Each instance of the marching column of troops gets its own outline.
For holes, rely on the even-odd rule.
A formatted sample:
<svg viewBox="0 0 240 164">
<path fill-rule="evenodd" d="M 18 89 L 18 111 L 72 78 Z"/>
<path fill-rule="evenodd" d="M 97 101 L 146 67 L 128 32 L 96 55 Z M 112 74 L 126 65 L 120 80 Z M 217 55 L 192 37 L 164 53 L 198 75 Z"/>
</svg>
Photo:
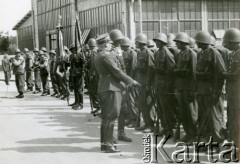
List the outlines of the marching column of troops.
<svg viewBox="0 0 240 164">
<path fill-rule="evenodd" d="M 196 35 L 194 40 L 185 33 L 171 34 L 158 33 L 153 40 L 149 40 L 145 34 L 141 33 L 136 36 L 134 44 L 129 38 L 125 37 L 120 30 L 116 29 L 107 34 L 100 35 L 96 39 L 92 38 L 88 40 L 88 47 L 82 50 L 74 44 L 64 48 L 65 54 L 63 60 L 54 49 L 48 53 L 44 47 L 39 51 L 36 47 L 33 51 L 34 55 L 30 54 L 28 48 L 24 49 L 23 56 L 18 48 L 16 52 L 16 56 L 10 59 L 16 78 L 16 84 L 19 94 L 17 98 L 23 98 L 25 79 L 28 91 L 32 91 L 35 85 L 34 93 L 42 92 L 42 96 L 50 95 L 49 76 L 51 79 L 53 92 L 52 96 L 63 99 L 67 98 L 73 90 L 75 101 L 70 105 L 74 110 L 83 109 L 83 82 L 87 87 L 92 109 L 101 109 L 101 129 L 100 134 L 101 150 L 105 152 L 119 152 L 115 144 L 117 140 L 113 135 L 114 123 L 118 120 L 118 140 L 131 142 L 131 138 L 127 137 L 124 129 L 125 125 L 138 131 L 146 133 L 152 132 L 160 136 L 170 136 L 176 140 L 180 138 L 172 131 L 182 124 L 185 134 L 179 141 L 190 143 L 201 141 L 208 142 L 211 136 L 215 142 L 221 143 L 226 139 L 233 141 L 238 147 L 240 100 L 240 33 L 238 29 L 227 29 L 223 39 L 223 46 L 216 46 L 216 41 L 208 32 L 199 31 Z M 223 103 L 225 91 L 227 102 L 227 124 L 224 119 L 224 107 Z M 34 73 L 35 84 L 32 79 Z"/>
</svg>

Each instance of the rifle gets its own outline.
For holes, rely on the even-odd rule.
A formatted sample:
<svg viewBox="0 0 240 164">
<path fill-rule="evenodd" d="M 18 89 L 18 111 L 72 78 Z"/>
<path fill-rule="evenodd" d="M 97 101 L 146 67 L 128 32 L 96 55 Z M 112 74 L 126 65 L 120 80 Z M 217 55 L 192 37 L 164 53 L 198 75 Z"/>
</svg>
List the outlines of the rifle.
<svg viewBox="0 0 240 164">
<path fill-rule="evenodd" d="M 64 60 L 65 54 L 64 50 L 63 49 L 63 38 L 61 30 L 64 28 L 61 25 L 61 15 L 59 15 L 59 17 L 58 24 L 56 28 L 58 31 L 58 48 L 60 55 L 60 65 L 62 68 L 64 73 L 64 77 L 63 77 L 65 81 L 66 81 L 67 70 L 66 69 Z M 67 104 L 69 107 L 69 95 L 70 95 L 68 91 L 68 83 L 66 82 L 66 86 L 67 90 L 68 93 L 66 94 L 67 100 Z"/>
</svg>

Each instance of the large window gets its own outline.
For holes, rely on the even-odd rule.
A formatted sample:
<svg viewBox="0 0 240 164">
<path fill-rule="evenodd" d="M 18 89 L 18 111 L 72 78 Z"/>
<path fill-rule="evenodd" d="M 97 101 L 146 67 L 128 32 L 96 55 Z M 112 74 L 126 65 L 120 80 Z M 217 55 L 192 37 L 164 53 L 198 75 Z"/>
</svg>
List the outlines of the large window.
<svg viewBox="0 0 240 164">
<path fill-rule="evenodd" d="M 207 0 L 207 4 L 208 20 L 208 28 L 209 32 L 216 29 L 225 29 L 232 28 L 234 27 L 239 29 L 240 27 L 240 1 L 238 0 Z"/>
<path fill-rule="evenodd" d="M 122 8 L 120 0 L 119 2 L 113 3 L 95 8 L 79 12 L 79 16 L 81 24 L 81 28 L 84 30 L 85 29 L 91 29 L 91 34 L 90 32 L 91 37 L 95 37 L 98 35 L 109 32 L 110 31 L 115 28 L 122 29 L 122 17 L 121 13 L 123 12 L 121 10 Z"/>
<path fill-rule="evenodd" d="M 142 10 L 143 28 L 143 32 L 147 34 L 149 38 L 153 38 L 158 32 L 169 33 L 187 32 L 191 36 L 195 35 L 197 31 L 201 30 L 201 24 L 202 26 L 201 17 L 201 0 L 142 0 Z M 135 1 L 135 21 L 137 29 L 136 28 L 137 34 L 139 31 L 138 27 L 139 21 L 139 16 L 138 5 Z"/>
</svg>

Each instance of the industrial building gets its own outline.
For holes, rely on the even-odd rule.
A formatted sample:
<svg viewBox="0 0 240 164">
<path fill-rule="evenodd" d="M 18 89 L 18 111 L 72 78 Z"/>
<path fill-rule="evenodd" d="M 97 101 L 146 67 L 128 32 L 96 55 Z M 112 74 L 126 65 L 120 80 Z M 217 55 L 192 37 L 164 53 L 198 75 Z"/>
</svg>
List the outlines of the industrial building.
<svg viewBox="0 0 240 164">
<path fill-rule="evenodd" d="M 210 32 L 217 38 L 221 39 L 224 30 L 234 27 L 240 29 L 240 0 L 32 0 L 32 9 L 13 29 L 17 30 L 18 38 L 18 44 L 20 48 L 25 47 L 33 48 L 29 45 L 40 47 L 45 46 L 49 49 L 56 48 L 57 44 L 57 38 L 56 27 L 58 23 L 58 18 L 60 14 L 62 16 L 62 20 L 64 43 L 67 46 L 74 42 L 74 28 L 76 16 L 79 17 L 84 42 L 90 38 L 108 32 L 113 29 L 117 28 L 123 31 L 124 34 L 132 39 L 139 33 L 142 32 L 146 34 L 151 40 L 158 32 L 171 33 L 185 32 L 193 37 L 200 30 L 204 30 Z M 33 23 L 31 24 L 25 25 L 27 21 Z M 31 41 L 33 43 L 27 43 Z"/>
</svg>

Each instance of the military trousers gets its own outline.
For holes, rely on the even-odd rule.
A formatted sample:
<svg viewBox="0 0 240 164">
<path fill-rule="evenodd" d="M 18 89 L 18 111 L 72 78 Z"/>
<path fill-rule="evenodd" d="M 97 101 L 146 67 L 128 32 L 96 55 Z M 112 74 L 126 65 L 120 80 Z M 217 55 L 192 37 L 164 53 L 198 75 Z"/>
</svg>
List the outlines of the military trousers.
<svg viewBox="0 0 240 164">
<path fill-rule="evenodd" d="M 126 91 L 128 92 L 126 92 L 126 96 L 127 110 L 129 111 L 131 120 L 133 121 L 137 121 L 139 113 L 137 103 L 137 90 L 136 88 L 131 86 L 132 87 L 128 87 Z"/>
<path fill-rule="evenodd" d="M 98 108 L 100 107 L 99 104 L 98 90 L 97 92 L 98 88 L 98 81 L 95 79 L 91 80 L 89 80 L 88 87 L 89 94 L 90 100 L 92 104 L 93 108 Z"/>
<path fill-rule="evenodd" d="M 56 73 L 50 73 L 51 81 L 54 93 L 59 93 L 58 82 Z"/>
<path fill-rule="evenodd" d="M 173 109 L 172 110 L 170 103 L 171 105 L 171 98 L 169 94 L 167 93 L 162 93 L 162 91 L 156 89 L 155 92 L 155 97 L 157 104 L 157 111 L 156 109 L 159 119 L 160 117 L 161 122 L 161 126 L 167 131 L 171 131 L 175 126 L 175 113 Z"/>
<path fill-rule="evenodd" d="M 186 133 L 186 135 L 188 135 L 192 137 L 196 137 L 197 135 L 197 122 L 198 114 L 197 109 L 196 109 L 194 104 L 196 96 L 188 90 L 179 90 L 178 93 L 179 93 L 178 95 L 179 113 L 180 122 L 182 123 L 184 130 Z"/>
<path fill-rule="evenodd" d="M 230 83 L 228 84 L 227 85 L 227 121 L 227 128 L 229 132 L 229 137 L 230 141 L 234 141 L 237 146 L 240 146 L 240 120 L 239 122 L 240 116 L 240 96 L 239 89 L 240 85 L 236 83 Z"/>
<path fill-rule="evenodd" d="M 33 82 L 33 72 L 31 71 L 26 71 L 26 79 L 27 89 L 32 89 L 34 85 Z"/>
<path fill-rule="evenodd" d="M 68 86 L 69 82 L 69 75 L 67 74 L 63 74 L 65 75 L 61 78 L 60 82 L 61 90 L 61 94 L 64 95 L 69 95 L 70 94 L 69 91 L 69 84 Z"/>
<path fill-rule="evenodd" d="M 223 128 L 223 114 L 221 109 L 217 107 L 218 102 L 220 97 L 217 98 L 212 95 L 198 94 L 198 137 L 204 139 L 209 140 L 209 137 L 212 136 L 214 141 L 219 143 L 223 141 L 223 137 L 221 134 L 221 132 Z"/>
<path fill-rule="evenodd" d="M 112 144 L 113 135 L 114 127 L 114 123 L 118 117 L 120 112 L 122 100 L 122 92 L 108 91 L 106 92 L 100 92 L 99 95 L 99 101 L 101 109 L 101 119 L 102 117 L 101 126 L 101 131 L 100 129 L 101 137 L 101 143 Z"/>
<path fill-rule="evenodd" d="M 137 104 L 138 102 L 139 111 L 142 113 L 143 119 L 146 125 L 149 126 L 153 127 L 154 126 L 154 122 L 151 118 L 150 113 L 152 109 L 154 106 L 154 105 L 151 93 L 147 93 L 146 90 L 146 86 L 141 86 L 138 91 L 139 93 L 139 98 Z"/>
<path fill-rule="evenodd" d="M 41 90 L 41 81 L 40 70 L 36 70 L 38 71 L 34 71 L 35 87 L 35 90 Z"/>
<path fill-rule="evenodd" d="M 18 74 L 16 75 L 15 76 L 15 81 L 17 89 L 19 93 L 19 94 L 23 94 L 24 93 L 25 79 L 25 75 L 23 74 Z"/>
<path fill-rule="evenodd" d="M 83 83 L 82 76 L 78 75 L 80 76 L 74 76 L 72 77 L 73 81 L 73 86 L 75 99 L 75 103 L 78 104 L 83 104 Z"/>
<path fill-rule="evenodd" d="M 8 85 L 11 78 L 11 71 L 6 71 L 5 73 L 4 71 L 5 83 Z"/>
<path fill-rule="evenodd" d="M 43 93 L 48 93 L 50 89 L 49 86 L 49 81 L 48 80 L 49 74 L 41 74 L 41 79 L 43 91 Z"/>
</svg>

